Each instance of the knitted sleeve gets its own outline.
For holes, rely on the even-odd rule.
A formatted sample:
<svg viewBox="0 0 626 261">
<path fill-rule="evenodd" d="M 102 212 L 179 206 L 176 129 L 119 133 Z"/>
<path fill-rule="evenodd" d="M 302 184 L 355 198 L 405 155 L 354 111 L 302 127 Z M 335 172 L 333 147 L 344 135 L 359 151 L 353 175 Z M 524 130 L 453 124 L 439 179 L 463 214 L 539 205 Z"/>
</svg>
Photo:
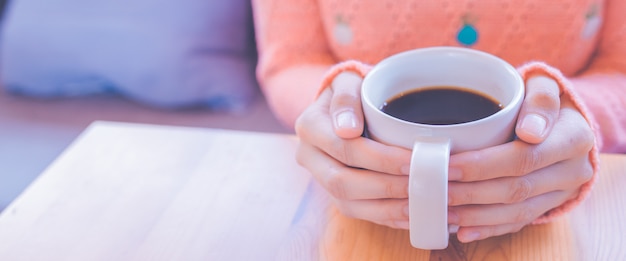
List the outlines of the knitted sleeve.
<svg viewBox="0 0 626 261">
<path fill-rule="evenodd" d="M 626 10 L 626 1 L 614 0 L 607 2 L 605 9 L 605 18 L 600 45 L 593 60 L 585 71 L 581 72 L 578 76 L 567 79 L 555 69 L 539 63 L 530 64 L 520 70 L 523 74 L 532 71 L 540 71 L 555 78 L 566 95 L 570 95 L 575 104 L 592 126 L 596 134 L 596 145 L 590 153 L 590 157 L 594 170 L 594 175 L 592 179 L 581 187 L 578 197 L 565 203 L 561 206 L 548 212 L 533 223 L 544 223 L 567 212 L 578 204 L 588 195 L 597 176 L 599 166 L 598 157 L 598 151 L 626 153 L 626 101 L 626 22 L 623 18 L 623 14 Z"/>
<path fill-rule="evenodd" d="M 599 47 L 594 58 L 589 67 L 577 76 L 570 79 L 573 91 L 578 94 L 596 120 L 599 132 L 598 138 L 601 139 L 600 148 L 602 152 L 626 153 L 626 20 L 623 15 L 626 11 L 626 1 L 618 0 L 608 0 L 605 9 L 605 17 Z"/>
<path fill-rule="evenodd" d="M 568 212 L 576 206 L 587 197 L 597 177 L 599 169 L 599 147 L 602 143 L 594 116 L 588 108 L 583 100 L 576 92 L 570 81 L 562 75 L 560 71 L 545 64 L 540 62 L 532 62 L 523 66 L 518 69 L 525 80 L 530 76 L 540 74 L 548 76 L 554 79 L 558 84 L 561 90 L 562 96 L 568 96 L 574 105 L 587 121 L 592 128 L 596 136 L 596 142 L 589 154 L 589 158 L 593 168 L 594 173 L 591 180 L 581 186 L 578 196 L 566 202 L 560 206 L 549 211 L 533 222 L 535 224 L 539 224 L 548 222 L 554 218 Z"/>
<path fill-rule="evenodd" d="M 315 0 L 253 0 L 255 26 L 259 56 L 257 75 L 261 88 L 272 110 L 277 117 L 285 126 L 292 128 L 296 119 L 308 105 L 313 102 L 319 89 L 320 81 L 332 65 L 338 63 L 329 49 L 321 18 L 320 10 Z"/>
</svg>

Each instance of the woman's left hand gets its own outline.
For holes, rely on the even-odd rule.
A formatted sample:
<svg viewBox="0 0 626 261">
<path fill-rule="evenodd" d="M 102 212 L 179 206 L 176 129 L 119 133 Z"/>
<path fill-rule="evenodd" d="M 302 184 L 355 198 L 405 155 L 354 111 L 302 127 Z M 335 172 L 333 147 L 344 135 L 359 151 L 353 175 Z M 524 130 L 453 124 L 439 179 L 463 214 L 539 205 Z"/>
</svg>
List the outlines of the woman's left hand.
<svg viewBox="0 0 626 261">
<path fill-rule="evenodd" d="M 450 160 L 449 187 L 449 223 L 460 226 L 456 236 L 463 243 L 518 231 L 545 213 L 576 197 L 582 185 L 592 179 L 593 171 L 588 155 L 594 144 L 594 135 L 589 125 L 567 96 L 561 97 L 557 83 L 550 77 L 536 76 L 526 81 L 526 97 L 521 109 L 516 131 L 518 138 L 514 141 L 490 148 L 453 155 Z"/>
</svg>

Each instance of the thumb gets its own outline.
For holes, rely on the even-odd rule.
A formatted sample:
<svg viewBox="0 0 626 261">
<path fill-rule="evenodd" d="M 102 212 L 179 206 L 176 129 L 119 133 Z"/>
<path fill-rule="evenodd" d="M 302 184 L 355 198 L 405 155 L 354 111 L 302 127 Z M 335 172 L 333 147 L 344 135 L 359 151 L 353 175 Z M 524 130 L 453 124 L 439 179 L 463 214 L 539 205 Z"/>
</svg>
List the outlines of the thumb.
<svg viewBox="0 0 626 261">
<path fill-rule="evenodd" d="M 332 88 L 333 92 L 330 105 L 330 114 L 332 119 L 335 132 L 340 138 L 354 138 L 358 137 L 363 133 L 364 127 L 364 120 L 362 111 L 360 94 L 362 79 L 357 73 L 346 71 L 341 73 L 333 80 L 331 88 Z"/>
<path fill-rule="evenodd" d="M 519 119 L 516 128 L 516 135 L 523 141 L 535 144 L 542 142 L 549 134 L 559 115 L 560 103 L 560 90 L 556 81 L 549 77 L 541 75 L 529 78 L 526 82 L 526 95 L 520 111 Z"/>
</svg>

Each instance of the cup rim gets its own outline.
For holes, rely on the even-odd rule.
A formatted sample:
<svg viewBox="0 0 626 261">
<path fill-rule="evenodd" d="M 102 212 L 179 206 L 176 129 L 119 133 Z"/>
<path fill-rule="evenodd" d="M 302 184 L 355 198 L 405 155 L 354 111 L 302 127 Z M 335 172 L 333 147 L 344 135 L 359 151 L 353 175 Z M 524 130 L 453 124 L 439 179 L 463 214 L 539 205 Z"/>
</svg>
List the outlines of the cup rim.
<svg viewBox="0 0 626 261">
<path fill-rule="evenodd" d="M 522 102 L 525 90 L 525 85 L 523 79 L 516 69 L 512 65 L 501 58 L 492 54 L 482 51 L 462 47 L 444 46 L 437 46 L 433 47 L 428 47 L 409 50 L 392 55 L 382 60 L 373 67 L 364 77 L 361 89 L 362 102 L 367 104 L 368 107 L 373 108 L 376 113 L 388 119 L 401 122 L 415 126 L 431 128 L 446 128 L 466 126 L 479 124 L 483 122 L 488 121 L 501 115 L 508 114 L 511 110 L 515 110 L 517 104 Z M 512 98 L 512 102 L 497 112 L 486 117 L 474 121 L 452 124 L 438 125 L 419 123 L 408 121 L 394 117 L 384 112 L 374 104 L 368 92 L 364 91 L 368 79 L 372 78 L 375 73 L 383 68 L 386 64 L 391 63 L 400 58 L 409 55 L 413 55 L 426 52 L 447 52 L 462 53 L 471 55 L 480 56 L 500 64 L 508 72 L 514 77 L 514 80 L 520 84 L 522 88 L 517 89 Z"/>
</svg>

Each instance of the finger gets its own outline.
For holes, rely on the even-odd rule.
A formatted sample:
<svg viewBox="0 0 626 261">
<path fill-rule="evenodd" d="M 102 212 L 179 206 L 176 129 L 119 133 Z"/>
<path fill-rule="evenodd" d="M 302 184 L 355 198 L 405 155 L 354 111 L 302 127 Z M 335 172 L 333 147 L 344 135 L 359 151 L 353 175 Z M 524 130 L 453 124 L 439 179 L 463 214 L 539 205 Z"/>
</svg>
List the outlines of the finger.
<svg viewBox="0 0 626 261">
<path fill-rule="evenodd" d="M 345 201 L 336 201 L 335 204 L 342 213 L 349 217 L 366 220 L 379 224 L 402 229 L 408 229 L 408 200 L 404 199 L 380 199 L 378 200 L 367 200 Z"/>
<path fill-rule="evenodd" d="M 297 158 L 298 162 L 310 171 L 315 178 L 334 198 L 342 200 L 380 199 L 395 198 L 408 198 L 408 176 L 392 175 L 367 170 L 348 167 L 330 157 L 314 147 L 307 144 L 301 144 L 298 149 Z"/>
<path fill-rule="evenodd" d="M 507 204 L 522 202 L 529 198 L 556 190 L 574 190 L 591 179 L 593 172 L 592 166 L 585 155 L 570 160 L 557 163 L 529 174 L 517 177 L 507 177 L 474 182 L 449 182 L 449 205 L 453 206 L 477 204 L 496 204 L 500 203 Z"/>
<path fill-rule="evenodd" d="M 473 241 L 485 239 L 491 237 L 503 235 L 520 231 L 526 224 L 520 223 L 513 224 L 507 224 L 491 226 L 469 227 L 460 227 L 457 233 L 457 238 L 460 242 L 465 243 L 473 242 Z"/>
<path fill-rule="evenodd" d="M 331 121 L 325 113 L 318 108 L 313 108 L 304 112 L 298 119 L 296 125 L 296 131 L 302 143 L 312 144 L 333 158 L 348 166 L 367 169 L 378 172 L 400 175 L 408 175 L 411 155 L 411 151 L 398 147 L 385 145 L 370 139 L 360 137 L 352 139 L 342 139 L 335 134 Z M 322 93 L 320 103 L 324 102 L 324 98 L 330 98 L 331 93 L 330 91 Z"/>
<path fill-rule="evenodd" d="M 327 126 L 326 122 L 331 120 L 328 116 L 330 104 L 331 99 L 333 94 L 331 89 L 326 87 L 320 94 L 317 100 L 316 100 L 302 112 L 296 120 L 294 127 L 296 134 L 301 138 L 309 132 L 325 128 Z"/>
<path fill-rule="evenodd" d="M 467 214 L 460 210 L 461 213 L 454 213 L 457 222 L 466 225 L 460 225 L 457 235 L 459 241 L 466 243 L 495 236 L 518 232 L 525 226 L 535 220 L 541 215 L 551 209 L 553 204 L 560 205 L 578 193 L 575 191 L 555 191 L 555 192 L 544 194 L 536 197 L 522 204 L 514 205 L 508 205 L 505 207 L 498 207 L 497 205 L 481 210 L 479 206 L 473 206 L 476 208 L 470 211 L 477 211 L 474 215 L 462 216 Z M 462 221 L 457 221 L 462 218 Z M 490 221 L 493 224 L 489 225 Z"/>
<path fill-rule="evenodd" d="M 534 76 L 526 81 L 526 95 L 520 111 L 519 119 L 516 129 L 516 133 L 519 138 L 526 142 L 536 144 L 542 142 L 549 134 L 559 114 L 560 100 L 560 90 L 558 85 L 554 79 L 544 76 Z"/>
<path fill-rule="evenodd" d="M 539 144 L 530 144 L 518 140 L 501 145 L 488 148 L 487 149 L 456 154 L 450 158 L 450 180 L 467 181 L 476 181 L 508 176 L 522 176 L 560 161 L 587 155 L 594 143 L 594 136 L 588 124 L 581 114 L 571 107 L 568 103 L 564 103 L 560 116 L 552 131 L 555 135 L 549 135 L 545 141 Z"/>
<path fill-rule="evenodd" d="M 363 133 L 364 126 L 363 113 L 362 111 L 360 93 L 362 78 L 354 72 L 347 71 L 340 74 L 333 80 L 332 85 L 333 94 L 330 106 L 330 114 L 332 118 L 334 130 L 338 136 L 346 139 L 358 137 Z"/>
<path fill-rule="evenodd" d="M 490 226 L 521 223 L 528 224 L 551 209 L 562 204 L 577 194 L 577 190 L 571 190 L 569 191 L 555 191 L 537 196 L 529 199 L 523 202 L 512 204 L 469 205 L 453 207 L 449 208 L 449 223 L 458 225 L 464 227 Z"/>
</svg>

